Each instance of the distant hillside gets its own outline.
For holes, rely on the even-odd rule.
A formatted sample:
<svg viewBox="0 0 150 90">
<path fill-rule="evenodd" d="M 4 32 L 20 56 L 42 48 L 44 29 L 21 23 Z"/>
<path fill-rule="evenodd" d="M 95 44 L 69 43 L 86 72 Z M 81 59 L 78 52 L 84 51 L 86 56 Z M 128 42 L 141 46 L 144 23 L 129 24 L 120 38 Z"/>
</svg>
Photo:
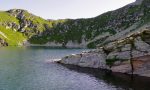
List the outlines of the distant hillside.
<svg viewBox="0 0 150 90">
<path fill-rule="evenodd" d="M 137 1 L 114 11 L 110 11 L 98 16 L 93 18 L 83 19 L 75 19 L 53 20 L 45 20 L 40 17 L 34 15 L 25 10 L 17 9 L 13 9 L 5 12 L 3 11 L 0 12 L 0 39 L 4 42 L 0 44 L 1 46 L 12 45 L 44 45 L 51 46 L 70 47 L 83 48 L 87 47 L 90 48 L 94 48 L 122 39 L 126 38 L 129 35 L 138 32 L 139 28 L 144 27 L 145 25 L 149 26 L 150 18 L 150 1 L 148 0 L 137 0 Z"/>
</svg>

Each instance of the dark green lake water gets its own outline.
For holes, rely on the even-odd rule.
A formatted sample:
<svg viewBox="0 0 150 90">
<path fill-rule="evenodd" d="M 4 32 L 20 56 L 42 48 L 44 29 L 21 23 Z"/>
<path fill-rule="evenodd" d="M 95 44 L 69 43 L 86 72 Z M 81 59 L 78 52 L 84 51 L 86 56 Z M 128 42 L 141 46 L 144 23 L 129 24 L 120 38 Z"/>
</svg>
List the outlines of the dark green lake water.
<svg viewBox="0 0 150 90">
<path fill-rule="evenodd" d="M 150 78 L 138 77 L 131 78 L 130 76 L 122 74 L 118 74 L 114 73 L 111 74 L 105 71 L 97 69 L 84 68 L 80 68 L 76 66 L 64 65 L 50 62 L 55 59 L 59 59 L 64 56 L 66 55 L 78 53 L 88 50 L 86 49 L 54 49 L 46 47 L 6 47 L 4 48 L 0 48 L 0 90 L 149 90 L 150 88 Z"/>
</svg>

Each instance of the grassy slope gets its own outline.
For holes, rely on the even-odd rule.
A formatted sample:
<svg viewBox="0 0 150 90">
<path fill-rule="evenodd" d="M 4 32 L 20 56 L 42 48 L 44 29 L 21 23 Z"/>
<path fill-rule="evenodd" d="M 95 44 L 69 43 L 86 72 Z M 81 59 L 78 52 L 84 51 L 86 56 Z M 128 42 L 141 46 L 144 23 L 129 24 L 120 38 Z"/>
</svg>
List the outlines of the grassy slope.
<svg viewBox="0 0 150 90">
<path fill-rule="evenodd" d="M 25 41 L 25 36 L 22 35 L 22 33 L 18 32 L 13 31 L 15 30 L 10 29 L 6 29 L 6 27 L 8 24 L 9 23 L 16 23 L 14 24 L 19 25 L 19 20 L 16 18 L 10 15 L 9 13 L 5 12 L 0 12 L 0 32 L 3 34 L 0 34 L 0 38 L 4 39 L 9 45 L 18 45 L 22 43 L 23 41 L 24 39 Z"/>
<path fill-rule="evenodd" d="M 4 12 L 0 12 L 0 23 L 4 23 L 13 22 L 17 24 L 19 24 L 19 20 L 9 14 L 10 13 Z"/>
<path fill-rule="evenodd" d="M 8 42 L 8 43 L 11 46 L 21 45 L 26 38 L 25 36 L 23 36 L 23 34 L 19 32 L 15 32 L 15 31 L 13 31 L 12 29 L 7 29 L 5 27 L 2 26 L 0 26 L 0 32 L 2 32 L 6 37 L 5 37 L 2 35 L 0 34 L 0 37 L 5 40 L 6 42 Z M 7 37 L 7 38 L 6 38 Z"/>
</svg>

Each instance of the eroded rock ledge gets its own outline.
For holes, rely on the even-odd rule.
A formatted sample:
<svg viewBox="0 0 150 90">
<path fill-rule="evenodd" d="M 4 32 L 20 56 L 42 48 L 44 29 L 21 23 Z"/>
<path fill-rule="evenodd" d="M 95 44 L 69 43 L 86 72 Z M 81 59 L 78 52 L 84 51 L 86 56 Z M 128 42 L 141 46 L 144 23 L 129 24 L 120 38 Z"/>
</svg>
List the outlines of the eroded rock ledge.
<svg viewBox="0 0 150 90">
<path fill-rule="evenodd" d="M 70 55 L 63 58 L 61 58 L 63 59 L 58 62 L 62 63 L 67 64 L 77 65 L 83 67 L 99 68 L 106 69 L 107 68 L 106 61 L 105 62 L 106 58 L 106 54 L 102 51 L 100 50 L 97 50 L 88 52 L 83 52 L 80 54 Z"/>
<path fill-rule="evenodd" d="M 148 36 L 149 31 L 145 31 L 138 34 L 134 34 L 127 38 L 123 40 L 115 42 L 113 42 L 98 49 L 92 51 L 86 52 L 82 52 L 81 54 L 71 55 L 65 57 L 60 60 L 59 63 L 66 64 L 76 65 L 82 67 L 98 68 L 111 70 L 113 72 L 117 72 L 129 74 L 136 74 L 142 76 L 150 77 L 150 46 L 148 38 L 144 39 L 147 34 Z M 146 35 L 143 35 L 144 34 Z"/>
</svg>

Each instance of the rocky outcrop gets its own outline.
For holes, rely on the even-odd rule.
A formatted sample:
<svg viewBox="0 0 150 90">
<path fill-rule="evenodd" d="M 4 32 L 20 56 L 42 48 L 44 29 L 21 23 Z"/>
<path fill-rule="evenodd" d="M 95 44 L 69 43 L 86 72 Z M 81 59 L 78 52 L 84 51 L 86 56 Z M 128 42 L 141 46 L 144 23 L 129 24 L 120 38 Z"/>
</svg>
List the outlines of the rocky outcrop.
<svg viewBox="0 0 150 90">
<path fill-rule="evenodd" d="M 101 50 L 95 50 L 97 51 L 84 52 L 80 54 L 73 55 L 67 56 L 63 58 L 61 58 L 63 59 L 59 61 L 59 63 L 68 64 L 77 65 L 83 67 L 99 68 L 106 69 L 107 67 L 105 59 L 106 59 L 106 54 Z"/>
<path fill-rule="evenodd" d="M 0 38 L 0 47 L 4 46 L 8 46 L 8 43 L 4 40 Z"/>
<path fill-rule="evenodd" d="M 107 45 L 96 50 L 97 51 L 92 51 L 75 55 L 71 55 L 66 57 L 59 61 L 61 63 L 66 64 L 70 64 L 77 65 L 83 67 L 85 67 L 98 68 L 111 70 L 113 72 L 117 72 L 129 74 L 137 74 L 137 75 L 150 77 L 150 44 L 144 41 L 145 39 L 143 38 L 147 38 L 146 40 L 147 42 L 148 37 L 143 37 L 142 38 L 143 34 L 150 32 L 146 30 L 144 31 L 137 33 L 139 34 L 134 34 L 123 40 L 110 43 Z"/>
</svg>

